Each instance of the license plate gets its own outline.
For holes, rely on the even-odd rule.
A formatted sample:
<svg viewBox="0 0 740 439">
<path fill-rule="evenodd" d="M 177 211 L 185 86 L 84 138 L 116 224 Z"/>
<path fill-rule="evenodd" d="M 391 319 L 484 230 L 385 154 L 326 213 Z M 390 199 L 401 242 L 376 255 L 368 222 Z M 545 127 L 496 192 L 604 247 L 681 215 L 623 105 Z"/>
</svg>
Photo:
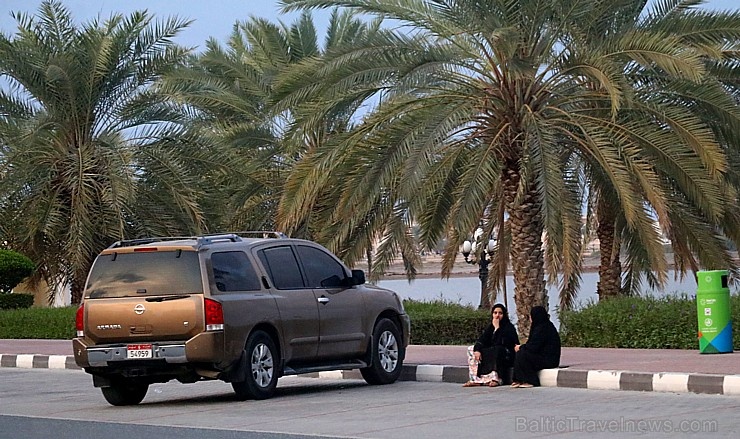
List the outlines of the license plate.
<svg viewBox="0 0 740 439">
<path fill-rule="evenodd" d="M 127 359 L 147 359 L 153 357 L 152 344 L 133 344 L 131 345 L 127 345 Z"/>
</svg>

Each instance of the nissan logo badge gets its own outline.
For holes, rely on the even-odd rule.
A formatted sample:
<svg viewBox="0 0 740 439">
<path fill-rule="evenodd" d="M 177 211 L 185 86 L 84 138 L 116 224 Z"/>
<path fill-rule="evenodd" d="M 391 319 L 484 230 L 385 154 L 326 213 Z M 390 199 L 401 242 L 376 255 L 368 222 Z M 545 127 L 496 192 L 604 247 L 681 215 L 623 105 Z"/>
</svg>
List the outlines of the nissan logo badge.
<svg viewBox="0 0 740 439">
<path fill-rule="evenodd" d="M 136 306 L 135 304 L 134 310 L 137 315 L 140 315 L 144 313 L 145 312 L 145 308 L 143 304 L 137 304 Z"/>
</svg>

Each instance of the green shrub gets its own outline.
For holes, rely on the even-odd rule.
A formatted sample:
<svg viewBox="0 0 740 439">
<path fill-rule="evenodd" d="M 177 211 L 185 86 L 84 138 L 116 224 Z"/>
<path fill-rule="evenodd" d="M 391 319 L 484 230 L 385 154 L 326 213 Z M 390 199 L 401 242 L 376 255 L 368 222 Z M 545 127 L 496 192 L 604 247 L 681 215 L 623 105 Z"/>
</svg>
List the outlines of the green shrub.
<svg viewBox="0 0 740 439">
<path fill-rule="evenodd" d="M 75 335 L 75 316 L 77 307 L 66 307 L 62 308 L 36 308 L 5 310 L 0 310 L 0 339 L 66 339 L 71 340 Z"/>
<path fill-rule="evenodd" d="M 682 296 L 661 298 L 643 297 L 631 297 L 617 298 L 597 303 L 591 303 L 578 310 L 559 313 L 560 331 L 564 346 L 634 348 L 665 348 L 698 349 L 696 307 L 694 298 Z M 474 342 L 488 323 L 490 316 L 488 310 L 480 310 L 443 301 L 425 302 L 406 300 L 404 306 L 411 319 L 411 340 L 412 344 L 468 345 Z M 76 307 L 60 308 L 39 308 L 0 310 L 0 338 L 20 339 L 25 338 L 52 339 L 72 339 L 75 333 L 74 324 Z M 733 320 L 733 341 L 736 350 L 740 350 L 740 297 L 732 296 L 731 301 Z M 5 296 L 17 295 L 0 295 L 0 300 Z"/>
<path fill-rule="evenodd" d="M 474 343 L 490 320 L 490 312 L 486 310 L 480 310 L 440 300 L 431 302 L 423 302 L 411 300 L 405 300 L 404 305 L 405 309 L 411 320 L 411 343 L 421 345 L 465 345 Z"/>
<path fill-rule="evenodd" d="M 651 297 L 622 297 L 586 304 L 583 308 L 572 311 L 564 311 L 559 314 L 561 338 L 564 346 L 616 348 L 698 349 L 698 328 L 695 299 L 686 295 L 657 298 Z M 733 343 L 736 349 L 740 348 L 740 296 L 731 296 L 733 336 Z"/>
<path fill-rule="evenodd" d="M 34 298 L 35 297 L 31 294 L 12 293 L 14 294 L 0 294 L 0 310 L 16 309 L 23 308 L 30 308 L 33 304 Z"/>
<path fill-rule="evenodd" d="M 30 259 L 25 256 L 13 251 L 4 249 L 0 249 L 0 293 L 10 293 L 19 283 L 32 274 L 35 269 L 35 265 Z"/>
</svg>

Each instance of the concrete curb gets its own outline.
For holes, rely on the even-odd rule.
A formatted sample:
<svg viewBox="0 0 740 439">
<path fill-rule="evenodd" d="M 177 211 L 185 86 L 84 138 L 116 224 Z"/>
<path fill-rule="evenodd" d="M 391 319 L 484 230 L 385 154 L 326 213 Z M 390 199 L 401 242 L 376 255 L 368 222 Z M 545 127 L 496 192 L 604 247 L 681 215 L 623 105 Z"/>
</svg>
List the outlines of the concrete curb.
<svg viewBox="0 0 740 439">
<path fill-rule="evenodd" d="M 75 364 L 74 356 L 68 355 L 51 355 L 29 354 L 0 354 L 0 367 L 32 368 L 55 369 L 81 369 Z"/>
<path fill-rule="evenodd" d="M 582 370 L 561 368 L 542 370 L 539 375 L 542 387 L 562 387 L 607 390 L 647 391 L 685 393 L 714 394 L 740 396 L 740 375 L 693 374 L 665 372 L 658 373 L 604 370 Z M 427 365 L 422 364 L 408 364 L 403 366 L 399 380 L 406 381 L 441 382 L 462 384 L 468 380 L 468 368 L 461 366 Z M 76 364 L 72 355 L 4 354 L 0 354 L 0 367 L 46 369 L 62 369 L 81 370 Z M 303 375 L 305 377 L 341 379 L 362 379 L 359 370 L 321 372 Z"/>
<path fill-rule="evenodd" d="M 740 396 L 740 375 L 687 374 L 663 372 L 659 373 L 605 370 L 581 370 L 565 368 L 543 370 L 538 374 L 542 387 L 562 387 L 607 390 L 651 391 L 660 392 L 714 394 Z M 404 365 L 400 380 L 405 381 L 417 381 L 457 383 L 462 384 L 468 380 L 468 367 L 456 366 L 426 365 Z M 322 372 L 317 376 L 324 377 L 355 379 L 361 377 L 358 371 L 337 371 L 328 373 Z"/>
</svg>

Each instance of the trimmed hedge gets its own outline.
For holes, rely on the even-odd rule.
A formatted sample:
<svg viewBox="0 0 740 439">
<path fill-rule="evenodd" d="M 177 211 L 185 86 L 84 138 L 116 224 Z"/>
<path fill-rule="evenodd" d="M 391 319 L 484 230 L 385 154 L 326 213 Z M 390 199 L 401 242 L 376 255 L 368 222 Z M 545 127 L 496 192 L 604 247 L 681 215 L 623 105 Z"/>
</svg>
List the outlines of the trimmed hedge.
<svg viewBox="0 0 740 439">
<path fill-rule="evenodd" d="M 33 273 L 35 269 L 35 264 L 27 257 L 19 253 L 10 250 L 0 249 L 0 293 L 9 293 L 22 281 Z"/>
<path fill-rule="evenodd" d="M 33 304 L 34 300 L 34 296 L 32 294 L 18 293 L 13 293 L 11 294 L 0 294 L 0 310 L 17 309 L 26 308 L 30 308 Z"/>
<path fill-rule="evenodd" d="M 560 332 L 564 346 L 590 347 L 698 349 L 696 309 L 695 300 L 689 296 L 659 298 L 645 297 L 623 297 L 586 305 L 582 309 L 560 313 Z M 406 300 L 404 306 L 411 319 L 411 340 L 412 344 L 468 345 L 474 342 L 488 323 L 490 316 L 488 310 L 481 310 L 442 301 L 422 302 Z M 20 339 L 27 338 L 50 339 L 70 339 L 75 336 L 74 321 L 77 308 L 73 306 L 64 308 L 40 308 L 0 310 L 0 338 Z M 740 297 L 734 295 L 730 300 L 733 311 L 733 333 L 735 350 L 740 350 Z"/>
<path fill-rule="evenodd" d="M 483 330 L 490 321 L 490 311 L 482 310 L 442 301 L 422 302 L 411 300 L 404 300 L 404 307 L 411 320 L 411 343 L 419 345 L 464 345 L 473 344 L 478 338 Z"/>
<path fill-rule="evenodd" d="M 564 311 L 559 314 L 561 338 L 564 346 L 616 348 L 669 349 L 698 349 L 698 328 L 695 298 L 686 295 L 657 298 L 651 297 L 620 297 L 589 304 L 580 309 L 572 311 Z M 740 349 L 740 296 L 731 296 L 733 336 L 733 345 L 736 350 Z"/>
<path fill-rule="evenodd" d="M 404 301 L 404 305 L 412 321 L 411 342 L 415 344 L 430 344 L 465 345 L 474 343 L 490 320 L 490 312 L 441 301 L 431 302 Z M 72 339 L 75 335 L 75 315 L 77 306 L 61 308 L 38 308 L 6 310 L 0 310 L 0 338 L 17 339 L 29 338 L 44 339 Z"/>
<path fill-rule="evenodd" d="M 64 339 L 71 340 L 75 335 L 75 318 L 77 306 L 60 308 L 37 308 L 6 310 L 0 311 L 0 338 L 11 339 Z"/>
</svg>

